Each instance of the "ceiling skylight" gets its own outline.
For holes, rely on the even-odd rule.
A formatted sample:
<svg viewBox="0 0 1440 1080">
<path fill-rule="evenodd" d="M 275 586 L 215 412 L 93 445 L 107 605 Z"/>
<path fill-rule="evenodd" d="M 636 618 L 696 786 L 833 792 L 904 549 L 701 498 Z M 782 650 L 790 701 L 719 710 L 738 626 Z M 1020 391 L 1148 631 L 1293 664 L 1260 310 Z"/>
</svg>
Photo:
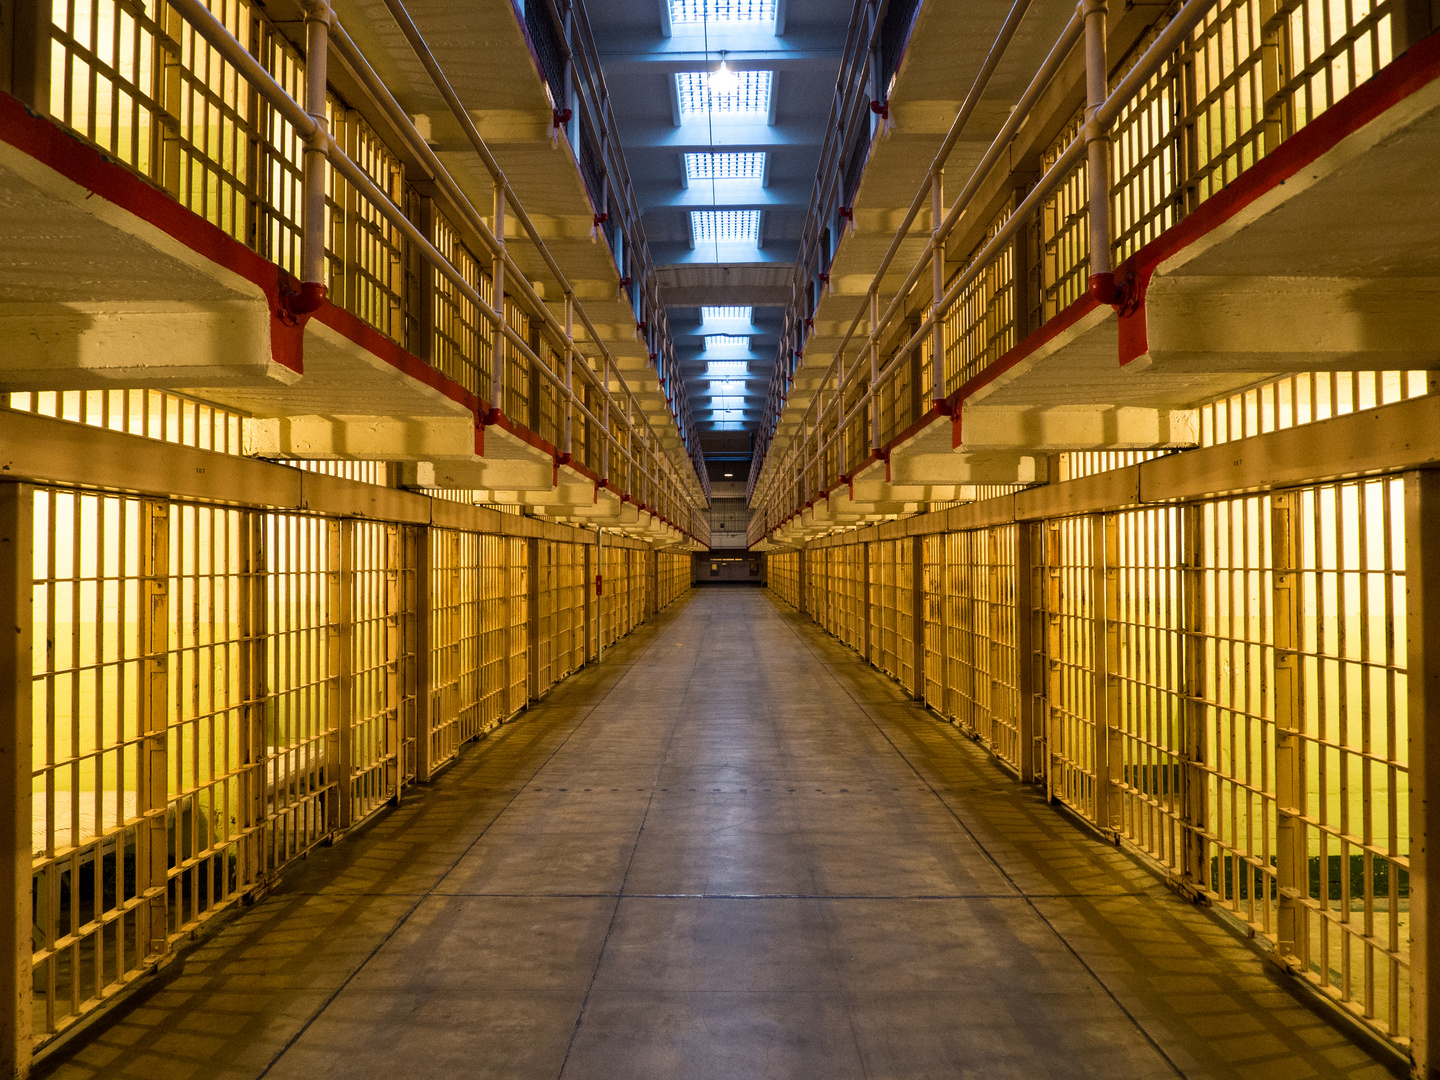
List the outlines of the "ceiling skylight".
<svg viewBox="0 0 1440 1080">
<path fill-rule="evenodd" d="M 727 322 L 740 322 L 748 324 L 753 320 L 753 308 L 749 306 L 702 306 L 701 311 L 702 323 Z"/>
<path fill-rule="evenodd" d="M 726 420 L 735 421 L 742 420 L 744 415 L 742 410 L 716 410 L 712 414 L 717 420 Z"/>
<path fill-rule="evenodd" d="M 747 364 L 743 361 L 734 361 L 724 362 L 708 361 L 706 371 L 706 377 L 710 379 L 743 379 L 747 374 Z"/>
<path fill-rule="evenodd" d="M 777 14 L 777 0 L 668 0 L 671 24 L 696 23 L 745 23 L 774 22 Z"/>
<path fill-rule="evenodd" d="M 691 220 L 694 242 L 698 243 L 730 243 L 758 245 L 760 236 L 760 210 L 744 210 L 740 211 L 691 211 Z"/>
<path fill-rule="evenodd" d="M 684 155 L 687 179 L 692 180 L 763 180 L 766 154 L 762 152 L 744 153 L 688 153 Z"/>
<path fill-rule="evenodd" d="M 728 410 L 743 411 L 743 399 L 736 396 L 730 397 L 720 397 L 712 398 L 711 404 L 713 409 L 718 410 Z"/>
<path fill-rule="evenodd" d="M 704 338 L 705 352 L 724 352 L 749 351 L 749 336 L 725 335 L 709 335 Z"/>
<path fill-rule="evenodd" d="M 743 381 L 736 379 L 722 379 L 709 381 L 709 390 L 711 394 L 734 394 L 743 393 L 744 387 Z"/>
<path fill-rule="evenodd" d="M 682 117 L 701 115 L 762 117 L 769 117 L 773 75 L 772 71 L 737 71 L 733 73 L 737 82 L 736 88 L 728 92 L 711 91 L 709 71 L 677 73 L 675 77 Z"/>
</svg>

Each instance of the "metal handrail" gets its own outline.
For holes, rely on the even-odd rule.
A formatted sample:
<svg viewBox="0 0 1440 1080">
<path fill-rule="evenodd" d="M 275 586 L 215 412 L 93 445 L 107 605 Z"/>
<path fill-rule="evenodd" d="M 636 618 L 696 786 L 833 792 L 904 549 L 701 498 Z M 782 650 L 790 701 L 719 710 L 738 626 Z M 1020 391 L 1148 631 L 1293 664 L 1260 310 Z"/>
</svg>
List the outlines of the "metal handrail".
<svg viewBox="0 0 1440 1080">
<path fill-rule="evenodd" d="M 607 191 L 620 196 L 624 211 L 620 227 L 626 238 L 625 246 L 632 259 L 638 259 L 640 273 L 633 275 L 641 293 L 648 322 L 655 321 L 658 344 L 656 355 L 657 372 L 663 371 L 667 389 L 672 389 L 683 410 L 685 424 L 681 430 L 707 497 L 709 491 L 708 478 L 697 438 L 690 438 L 696 431 L 675 354 L 666 310 L 659 292 L 658 277 L 652 261 L 643 224 L 643 217 L 623 155 L 616 152 L 610 135 L 618 129 L 587 14 L 580 0 L 570 0 L 568 6 L 571 34 L 564 42 L 574 71 L 580 75 L 589 94 L 576 92 L 577 102 L 600 141 L 600 150 L 605 162 Z M 543 0 L 556 22 L 565 23 L 555 0 Z M 602 212 L 609 213 L 609 201 Z"/>
<path fill-rule="evenodd" d="M 932 163 L 929 172 L 930 181 L 917 194 L 873 276 L 876 283 L 883 279 L 925 203 L 932 200 L 931 193 L 938 190 L 948 158 L 968 123 L 995 70 L 1029 7 L 1031 0 L 1016 0 L 1000 29 Z M 768 410 L 750 473 L 752 485 L 758 479 L 764 456 L 779 420 L 781 409 Z M 1031 85 L 1043 85 L 1049 81 L 1043 74 L 1059 64 L 1069 52 L 1069 45 L 1063 44 L 1081 22 L 1077 12 Z M 894 309 L 915 282 L 924 265 L 922 260 L 916 264 L 906 282 L 896 293 L 880 322 L 885 324 L 893 315 Z M 968 199 L 964 194 L 956 202 L 944 226 L 932 220 L 932 232 L 948 233 Z M 836 364 L 867 312 L 868 301 L 857 312 L 837 352 Z M 808 262 L 803 258 L 797 262 L 796 284 L 792 286 L 792 312 L 796 301 L 795 290 L 804 288 L 800 279 L 809 280 Z M 1004 125 L 1013 132 L 1025 114 L 1017 106 Z M 984 161 L 972 172 L 972 184 L 989 169 Z M 774 395 L 781 402 L 785 387 L 775 385 Z M 991 150 L 1002 149 L 1006 143 L 997 138 L 992 144 Z M 807 235 L 813 224 L 807 220 Z M 789 348 L 788 343 L 782 341 L 782 348 Z M 829 377 L 828 369 L 822 383 Z"/>
<path fill-rule="evenodd" d="M 523 339 L 465 277 L 329 135 L 322 119 L 305 109 L 199 0 L 173 0 L 172 7 L 292 125 L 308 151 L 319 150 L 341 176 L 354 185 L 387 221 L 415 245 L 416 250 L 468 300 L 493 329 L 558 386 L 571 406 L 577 399 L 573 386 L 560 382 Z M 521 292 L 545 323 L 554 329 L 556 319 L 477 212 L 370 67 L 323 1 L 316 0 L 307 23 L 324 22 L 332 33 L 322 35 L 352 67 L 394 121 L 397 113 L 405 121 L 395 125 L 410 149 L 423 162 L 482 242 L 517 271 L 515 276 L 524 283 Z M 656 462 L 655 470 L 645 466 L 598 420 L 601 437 L 635 464 L 642 477 L 662 489 L 661 461 L 674 470 L 674 461 L 653 449 L 654 433 L 646 419 L 652 438 L 643 440 Z M 587 320 L 591 338 L 602 354 L 606 384 L 611 367 L 632 409 L 639 404 L 602 339 Z M 529 225 L 535 245 L 549 264 L 559 271 L 551 255 Z M 607 385 L 596 384 L 608 402 L 613 400 Z M 670 477 L 688 497 L 688 488 L 678 477 Z M 574 296 L 563 276 L 558 278 L 571 300 Z M 574 341 L 566 335 L 567 350 L 574 349 Z M 307 77 L 318 66 L 307 62 Z M 504 199 L 508 184 L 496 192 Z M 524 214 L 513 194 L 509 199 Z M 313 45 L 317 38 L 306 35 Z"/>
<path fill-rule="evenodd" d="M 945 311 L 987 267 L 1005 243 L 1010 241 L 1059 182 L 1088 155 L 1093 162 L 1098 144 L 1102 147 L 1101 168 L 1091 170 L 1088 212 L 1092 222 L 1091 259 L 1092 282 L 1110 272 L 1108 130 L 1143 85 L 1165 64 L 1217 0 L 1187 0 L 1116 85 L 1106 92 L 1108 69 L 1103 39 L 1105 8 L 1103 0 L 1084 0 L 966 183 L 951 210 L 936 229 L 929 250 L 919 258 L 882 318 L 872 316 L 862 348 L 874 349 L 897 307 L 927 264 L 933 264 L 948 235 L 963 218 L 983 182 L 1083 34 L 1086 40 L 1087 106 L 1085 124 L 1004 223 L 928 307 L 920 323 L 882 372 L 872 370 L 868 386 L 852 408 L 843 412 L 844 395 L 855 379 L 844 375 L 844 355 L 864 316 L 858 312 L 823 378 L 814 404 L 806 410 L 802 423 L 815 411 L 815 429 L 802 440 L 806 447 L 791 446 L 778 464 L 767 452 L 771 446 L 759 447 L 752 463 L 750 497 L 762 518 L 768 517 L 773 492 L 807 472 L 846 436 L 846 428 L 865 408 L 878 409 L 878 392 L 902 360 L 939 325 Z M 944 159 L 956 139 L 948 135 L 915 204 L 938 189 Z M 887 271 L 909 224 L 900 231 L 866 295 L 873 308 L 882 275 Z M 932 359 L 932 395 L 940 396 L 938 349 Z M 822 404 L 823 387 L 837 373 L 831 405 Z M 837 415 L 833 434 L 825 437 L 826 418 L 832 411 Z M 871 422 L 872 447 L 878 447 L 878 424 Z M 958 126 L 968 115 L 963 109 L 951 131 L 958 138 Z"/>
</svg>

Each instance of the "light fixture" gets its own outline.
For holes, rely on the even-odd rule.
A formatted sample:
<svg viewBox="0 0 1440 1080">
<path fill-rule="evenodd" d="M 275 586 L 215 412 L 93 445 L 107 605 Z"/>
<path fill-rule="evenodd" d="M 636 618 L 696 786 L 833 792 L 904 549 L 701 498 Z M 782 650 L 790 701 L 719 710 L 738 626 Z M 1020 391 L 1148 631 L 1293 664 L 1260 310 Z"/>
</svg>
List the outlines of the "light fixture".
<svg viewBox="0 0 1440 1080">
<path fill-rule="evenodd" d="M 725 478 L 733 478 L 734 473 L 725 473 L 723 474 Z"/>
<path fill-rule="evenodd" d="M 713 92 L 724 95 L 731 94 L 738 89 L 740 82 L 738 75 L 729 68 L 725 58 L 727 54 L 727 50 L 720 50 L 721 60 L 719 66 L 711 75 L 709 82 L 709 87 Z"/>
</svg>

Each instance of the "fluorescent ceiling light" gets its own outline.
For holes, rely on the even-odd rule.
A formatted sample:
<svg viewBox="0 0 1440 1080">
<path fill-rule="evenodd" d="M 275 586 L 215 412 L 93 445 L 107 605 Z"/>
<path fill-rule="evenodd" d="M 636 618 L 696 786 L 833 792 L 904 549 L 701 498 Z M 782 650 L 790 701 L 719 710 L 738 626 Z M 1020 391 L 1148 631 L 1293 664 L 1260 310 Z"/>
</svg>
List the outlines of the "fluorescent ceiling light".
<svg viewBox="0 0 1440 1080">
<path fill-rule="evenodd" d="M 727 473 L 729 472 L 722 474 L 726 478 L 731 478 L 735 475 L 732 473 Z"/>
<path fill-rule="evenodd" d="M 695 243 L 725 243 L 758 245 L 760 234 L 760 211 L 755 210 L 739 211 L 691 211 L 691 221 Z"/>
<path fill-rule="evenodd" d="M 747 306 L 702 306 L 701 311 L 702 323 L 723 322 L 733 321 L 748 324 L 752 322 L 753 314 L 753 307 Z"/>
<path fill-rule="evenodd" d="M 777 0 L 668 0 L 671 24 L 698 23 L 755 23 L 776 21 Z"/>
<path fill-rule="evenodd" d="M 731 115 L 769 118 L 773 74 L 771 71 L 741 71 L 733 73 L 736 79 L 735 88 L 722 93 L 719 87 L 711 87 L 711 72 L 677 72 L 676 82 L 682 116 L 704 115 L 708 113 L 717 116 Z"/>
<path fill-rule="evenodd" d="M 684 154 L 687 180 L 751 180 L 758 181 L 763 179 L 766 154 L 762 152 L 740 152 L 736 153 L 688 153 Z"/>
</svg>

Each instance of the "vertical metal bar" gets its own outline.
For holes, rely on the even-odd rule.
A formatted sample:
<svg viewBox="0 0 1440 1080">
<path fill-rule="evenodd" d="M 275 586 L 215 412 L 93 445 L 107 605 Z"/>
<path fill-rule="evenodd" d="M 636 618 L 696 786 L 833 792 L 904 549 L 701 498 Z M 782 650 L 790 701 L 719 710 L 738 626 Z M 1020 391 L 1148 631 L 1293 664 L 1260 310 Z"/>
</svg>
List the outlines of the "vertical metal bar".
<svg viewBox="0 0 1440 1080">
<path fill-rule="evenodd" d="M 873 593 L 877 585 L 872 572 L 872 542 L 865 542 L 860 547 L 861 565 L 859 569 L 860 583 L 860 627 L 858 627 L 862 656 L 874 664 L 873 647 L 873 637 L 871 624 L 874 601 Z"/>
<path fill-rule="evenodd" d="M 597 663 L 603 658 L 605 639 L 603 577 L 605 571 L 603 527 L 596 525 L 596 570 L 595 585 L 597 640 L 596 657 Z"/>
<path fill-rule="evenodd" d="M 1287 492 L 1271 496 L 1271 541 L 1275 743 L 1274 749 L 1276 793 L 1277 953 L 1283 961 L 1292 962 L 1302 947 L 1303 915 L 1299 902 L 1308 892 L 1308 875 L 1304 849 L 1304 826 L 1300 818 L 1304 791 L 1299 738 L 1303 723 L 1301 696 L 1301 561 L 1298 547 L 1301 525 L 1297 495 Z"/>
<path fill-rule="evenodd" d="M 240 756 L 243 769 L 240 779 L 241 830 L 249 834 L 243 843 L 241 857 L 243 881 L 256 888 L 267 878 L 269 869 L 265 859 L 268 799 L 266 769 L 267 754 L 265 717 L 269 682 L 267 668 L 268 620 L 265 529 L 266 521 L 262 511 L 242 512 L 239 578 L 240 598 L 239 604 L 240 624 L 239 673 L 241 701 L 240 734 Z"/>
<path fill-rule="evenodd" d="M 1120 643 L 1119 516 L 1107 513 L 1097 518 L 1103 543 L 1092 552 L 1101 574 L 1102 591 L 1095 594 L 1093 600 L 1096 606 L 1098 641 L 1102 647 L 1096 658 L 1098 674 L 1096 712 L 1097 737 L 1102 756 L 1097 756 L 1097 819 L 1100 825 L 1118 835 L 1121 827 L 1120 785 L 1123 780 L 1123 739 L 1120 723 L 1121 716 Z"/>
<path fill-rule="evenodd" d="M 1425 471 L 1406 474 L 1404 482 L 1405 618 L 1408 723 L 1410 871 L 1409 930 L 1411 943 L 1410 962 L 1411 1042 L 1415 1076 L 1431 1080 L 1440 1070 L 1440 993 L 1433 985 L 1440 977 L 1440 890 L 1429 887 L 1430 843 L 1440 840 L 1440 795 L 1431 798 L 1430 788 L 1440 781 L 1440 472 Z"/>
<path fill-rule="evenodd" d="M 0 893 L 5 899 L 4 925 L 8 926 L 0 959 L 0 1002 L 10 1002 L 0 1007 L 0 1077 L 22 1077 L 28 1074 L 32 1050 L 33 937 L 32 864 L 32 695 L 33 691 L 34 489 L 28 485 L 9 483 L 0 485 L 0 620 L 5 632 L 0 635 L 0 764 L 0 808 L 11 824 L 0 835 Z"/>
<path fill-rule="evenodd" d="M 166 951 L 168 934 L 167 901 L 168 855 L 167 815 L 168 789 L 168 744 L 169 514 L 168 504 L 146 500 L 141 507 L 141 594 L 139 639 L 141 644 L 140 719 L 143 737 L 140 758 L 140 813 L 145 821 L 139 830 L 144 842 L 139 862 L 143 863 L 143 881 L 137 881 L 137 892 L 145 897 L 143 938 L 148 959 L 156 959 Z"/>
<path fill-rule="evenodd" d="M 418 782 L 428 782 L 433 776 L 435 767 L 433 734 L 442 719 L 437 715 L 438 703 L 431 691 L 434 596 L 434 534 L 429 526 L 418 526 L 414 528 L 415 572 L 415 595 L 416 655 L 415 668 L 417 720 L 416 725 L 416 778 Z"/>
<path fill-rule="evenodd" d="M 527 630 L 528 652 L 528 698 L 532 701 L 538 701 L 541 691 L 540 656 L 541 646 L 541 540 L 531 537 L 526 543 L 529 572 L 528 583 L 528 609 Z M 553 654 L 554 625 L 552 620 L 551 641 L 546 644 Z"/>
<path fill-rule="evenodd" d="M 908 539 L 911 546 L 911 633 L 913 685 L 912 696 L 917 701 L 925 701 L 925 671 L 926 665 L 925 642 L 924 539 L 920 534 Z"/>
<path fill-rule="evenodd" d="M 354 753 L 353 747 L 354 585 L 353 562 L 354 522 L 351 518 L 326 521 L 327 555 L 328 625 L 329 731 L 326 748 L 327 766 L 334 772 L 326 777 L 331 785 L 327 818 L 328 831 L 334 835 L 347 829 L 354 821 L 353 791 Z"/>
<path fill-rule="evenodd" d="M 1021 781 L 1030 784 L 1037 780 L 1036 757 L 1040 742 L 1040 709 L 1042 704 L 1043 670 L 1043 655 L 1037 648 L 1043 641 L 1043 613 L 1038 611 L 1037 599 L 1043 588 L 1043 567 L 1035 558 L 1044 548 L 1034 542 L 1039 527 L 1027 522 L 1017 522 L 1014 548 L 1015 570 L 1014 616 L 1016 620 L 1016 682 L 1018 759 L 1016 763 Z"/>
<path fill-rule="evenodd" d="M 383 711 L 384 743 L 380 758 L 386 762 L 381 795 L 399 803 L 404 780 L 404 649 L 406 642 L 404 621 L 407 615 L 406 606 L 404 544 L 401 525 L 385 524 L 383 534 L 385 569 L 384 623 L 385 701 Z"/>
<path fill-rule="evenodd" d="M 1208 744 L 1206 723 L 1204 645 L 1207 610 L 1204 520 L 1207 508 L 1186 503 L 1179 508 L 1181 557 L 1180 670 L 1182 679 L 1181 734 L 1179 743 L 1182 750 L 1181 807 L 1183 831 L 1181 861 L 1182 886 L 1194 895 L 1209 886 L 1208 803 Z"/>
</svg>

